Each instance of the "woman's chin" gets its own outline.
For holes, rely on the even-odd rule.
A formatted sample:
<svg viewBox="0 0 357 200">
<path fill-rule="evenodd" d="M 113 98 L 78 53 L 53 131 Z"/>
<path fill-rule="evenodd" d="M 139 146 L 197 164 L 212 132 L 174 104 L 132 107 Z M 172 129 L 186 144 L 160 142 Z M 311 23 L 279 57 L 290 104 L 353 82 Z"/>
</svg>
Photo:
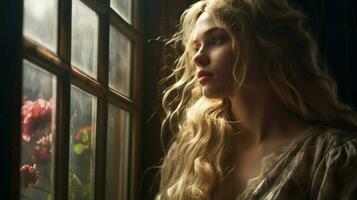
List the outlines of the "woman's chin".
<svg viewBox="0 0 357 200">
<path fill-rule="evenodd" d="M 203 95 L 207 98 L 220 98 L 224 96 L 218 91 L 211 89 L 213 88 L 203 87 L 202 90 Z"/>
<path fill-rule="evenodd" d="M 215 87 L 212 85 L 207 84 L 207 85 L 202 86 L 202 94 L 207 98 L 222 98 L 229 97 L 233 95 L 234 95 L 233 88 L 223 87 Z"/>
</svg>

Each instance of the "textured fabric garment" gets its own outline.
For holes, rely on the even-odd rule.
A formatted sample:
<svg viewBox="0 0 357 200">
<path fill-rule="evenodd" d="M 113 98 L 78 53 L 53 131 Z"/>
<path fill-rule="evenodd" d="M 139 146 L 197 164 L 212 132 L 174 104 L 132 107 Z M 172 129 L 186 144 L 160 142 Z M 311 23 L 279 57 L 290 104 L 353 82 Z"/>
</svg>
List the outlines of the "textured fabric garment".
<svg viewBox="0 0 357 200">
<path fill-rule="evenodd" d="M 357 130 L 343 130 L 321 126 L 312 126 L 301 134 L 294 142 L 263 158 L 263 168 L 259 176 L 248 181 L 247 187 L 244 191 L 236 200 L 357 200 Z"/>
</svg>

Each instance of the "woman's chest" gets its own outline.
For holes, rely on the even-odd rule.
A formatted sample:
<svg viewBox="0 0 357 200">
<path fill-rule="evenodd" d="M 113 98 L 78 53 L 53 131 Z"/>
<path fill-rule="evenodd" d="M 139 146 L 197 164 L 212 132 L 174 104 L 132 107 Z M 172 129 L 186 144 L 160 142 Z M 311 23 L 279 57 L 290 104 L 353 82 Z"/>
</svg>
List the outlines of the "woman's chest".
<svg viewBox="0 0 357 200">
<path fill-rule="evenodd" d="M 235 167 L 227 167 L 227 174 L 224 178 L 221 184 L 219 184 L 214 193 L 214 198 L 212 199 L 218 200 L 222 199 L 229 200 L 233 200 L 241 194 L 246 188 L 249 180 L 259 176 L 262 170 L 261 157 L 252 157 L 248 160 L 242 160 L 238 163 L 233 166 Z"/>
</svg>

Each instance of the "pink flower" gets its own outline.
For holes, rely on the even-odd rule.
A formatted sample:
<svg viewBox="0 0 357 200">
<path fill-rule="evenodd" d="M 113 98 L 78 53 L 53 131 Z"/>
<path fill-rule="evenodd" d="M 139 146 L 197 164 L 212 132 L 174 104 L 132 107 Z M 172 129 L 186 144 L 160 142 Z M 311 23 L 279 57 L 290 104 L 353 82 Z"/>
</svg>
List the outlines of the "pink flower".
<svg viewBox="0 0 357 200">
<path fill-rule="evenodd" d="M 81 141 L 82 135 L 80 131 L 75 134 L 75 138 L 77 141 Z"/>
<path fill-rule="evenodd" d="M 88 127 L 85 127 L 77 131 L 75 135 L 75 139 L 79 142 L 87 144 L 90 144 L 91 142 L 91 134 L 92 130 L 91 126 L 86 126 Z"/>
<path fill-rule="evenodd" d="M 49 134 L 48 134 L 39 139 L 36 143 L 36 144 L 46 146 L 51 146 L 52 142 L 52 133 L 51 133 Z"/>
<path fill-rule="evenodd" d="M 32 154 L 32 157 L 33 161 L 42 164 L 46 164 L 51 158 L 51 151 L 52 137 L 52 133 L 51 133 L 47 135 L 46 135 L 39 139 L 36 143 L 37 144 L 39 144 L 34 147 Z"/>
<path fill-rule="evenodd" d="M 46 164 L 51 158 L 51 153 L 50 148 L 46 147 L 40 146 L 37 145 L 33 150 L 32 154 L 32 158 L 34 162 L 42 164 Z"/>
<path fill-rule="evenodd" d="M 28 188 L 28 187 L 37 185 L 39 181 L 39 172 L 36 164 L 30 165 L 26 165 L 28 164 L 24 165 L 23 165 L 20 170 L 21 179 L 21 183 L 24 188 Z"/>
<path fill-rule="evenodd" d="M 22 121 L 22 136 L 23 140 L 27 142 L 31 141 L 31 140 L 34 135 L 36 131 L 45 127 L 51 127 L 52 113 L 53 108 L 52 101 L 48 101 L 41 99 L 39 99 L 35 101 L 27 101 L 23 104 L 21 113 Z"/>
</svg>

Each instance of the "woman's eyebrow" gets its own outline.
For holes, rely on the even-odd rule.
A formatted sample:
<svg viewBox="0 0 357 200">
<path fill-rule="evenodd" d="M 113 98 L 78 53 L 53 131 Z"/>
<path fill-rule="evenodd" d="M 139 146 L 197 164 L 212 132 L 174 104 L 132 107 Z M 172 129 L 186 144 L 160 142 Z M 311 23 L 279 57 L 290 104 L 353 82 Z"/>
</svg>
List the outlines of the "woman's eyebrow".
<svg viewBox="0 0 357 200">
<path fill-rule="evenodd" d="M 220 32 L 224 31 L 225 33 L 225 29 L 224 29 L 220 27 L 213 27 L 209 29 L 203 33 L 203 37 L 206 37 L 216 32 Z M 196 38 L 195 40 L 194 38 L 193 43 L 197 43 L 198 42 Z"/>
</svg>

